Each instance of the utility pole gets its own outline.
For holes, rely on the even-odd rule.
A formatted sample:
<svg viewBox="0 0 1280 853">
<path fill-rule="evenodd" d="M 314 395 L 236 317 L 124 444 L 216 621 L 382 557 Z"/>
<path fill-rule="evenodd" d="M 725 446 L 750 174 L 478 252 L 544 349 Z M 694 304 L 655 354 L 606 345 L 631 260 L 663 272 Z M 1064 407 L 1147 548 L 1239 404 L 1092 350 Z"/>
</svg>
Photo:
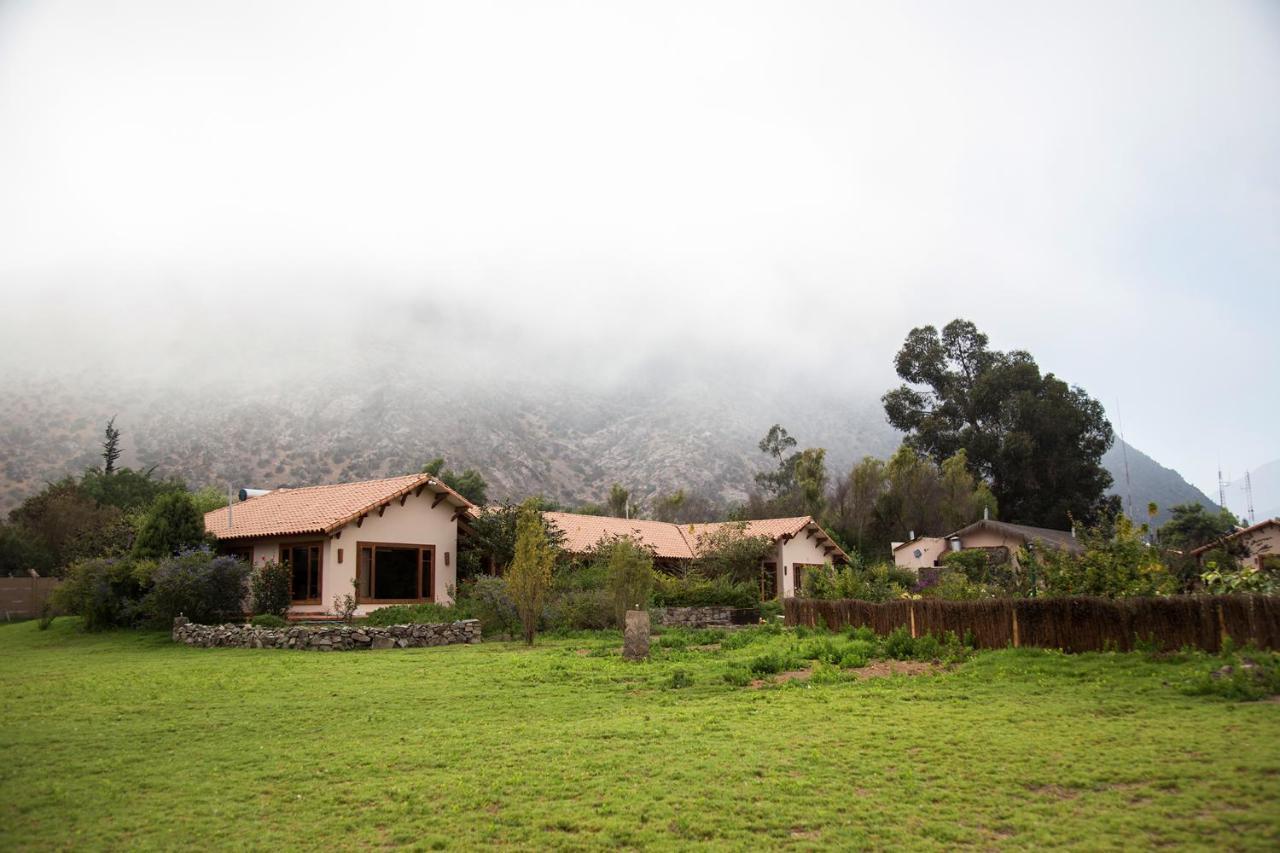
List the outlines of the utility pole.
<svg viewBox="0 0 1280 853">
<path fill-rule="evenodd" d="M 1250 527 L 1256 523 L 1252 494 L 1250 473 L 1246 470 L 1245 479 L 1245 487 L 1247 506 L 1247 514 Z"/>
</svg>

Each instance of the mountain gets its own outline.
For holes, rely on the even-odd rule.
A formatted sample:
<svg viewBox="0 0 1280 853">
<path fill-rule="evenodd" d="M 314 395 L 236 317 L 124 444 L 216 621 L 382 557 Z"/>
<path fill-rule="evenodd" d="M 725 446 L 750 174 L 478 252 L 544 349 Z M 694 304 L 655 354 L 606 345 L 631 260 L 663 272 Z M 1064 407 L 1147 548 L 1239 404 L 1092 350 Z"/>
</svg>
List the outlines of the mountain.
<svg viewBox="0 0 1280 853">
<path fill-rule="evenodd" d="M 1199 503 L 1211 510 L 1217 510 L 1217 504 L 1197 488 L 1186 481 L 1177 471 L 1163 466 L 1139 450 L 1117 438 L 1115 444 L 1103 457 L 1103 464 L 1113 476 L 1113 484 L 1108 493 L 1119 495 L 1127 510 L 1129 494 L 1132 496 L 1132 516 L 1139 521 L 1147 521 L 1148 504 L 1154 502 L 1159 510 L 1155 518 L 1155 525 L 1159 526 L 1170 517 L 1169 511 L 1174 505 L 1186 503 Z M 1124 468 L 1127 454 L 1128 486 Z"/>
<path fill-rule="evenodd" d="M 158 475 L 181 477 L 193 486 L 275 487 L 368 478 L 415 471 L 435 456 L 444 456 L 451 468 L 476 467 L 488 479 L 492 500 L 540 493 L 570 505 L 603 500 L 612 482 L 620 482 L 641 498 L 683 487 L 723 503 L 742 499 L 766 461 L 755 445 L 773 423 L 783 423 L 802 445 L 826 447 L 829 471 L 843 472 L 864 455 L 888 456 L 901 438 L 886 422 L 876 394 L 840 394 L 802 376 L 749 383 L 726 375 L 720 381 L 678 380 L 650 371 L 607 386 L 575 387 L 567 381 L 472 382 L 464 371 L 398 372 L 354 364 L 348 370 L 273 386 L 227 381 L 175 388 L 122 376 L 89 384 L 49 379 L 8 380 L 0 420 L 0 510 L 7 510 L 51 480 L 97 464 L 103 424 L 113 414 L 124 433 L 124 464 L 155 469 Z M 1210 500 L 1176 473 L 1130 446 L 1127 457 L 1134 505 L 1141 519 L 1150 500 L 1159 504 L 1162 521 L 1171 505 Z M 1114 493 L 1125 495 L 1122 453 L 1118 444 L 1103 460 L 1115 479 Z"/>
</svg>

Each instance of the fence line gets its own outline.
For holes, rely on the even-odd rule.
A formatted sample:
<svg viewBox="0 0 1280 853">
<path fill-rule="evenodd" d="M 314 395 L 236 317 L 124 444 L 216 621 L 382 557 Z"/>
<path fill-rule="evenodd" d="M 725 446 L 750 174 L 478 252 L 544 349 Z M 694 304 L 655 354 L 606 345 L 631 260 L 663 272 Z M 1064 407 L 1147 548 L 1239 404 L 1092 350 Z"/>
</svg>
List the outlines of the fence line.
<svg viewBox="0 0 1280 853">
<path fill-rule="evenodd" d="M 1135 641 L 1152 642 L 1160 649 L 1171 651 L 1187 646 L 1215 652 L 1220 650 L 1223 637 L 1230 637 L 1237 645 L 1252 644 L 1262 648 L 1280 649 L 1280 596 L 1235 595 L 1231 596 L 1188 596 L 1110 599 L 1086 597 L 952 601 L 933 599 L 899 600 L 882 603 L 855 600 L 785 599 L 784 606 L 786 625 L 816 627 L 820 621 L 831 629 L 865 625 L 882 635 L 904 626 L 915 636 L 953 632 L 962 637 L 969 633 L 978 648 L 1003 648 L 1011 645 L 1056 648 L 1071 652 L 1133 649 Z"/>
<path fill-rule="evenodd" d="M 45 602 L 54 589 L 62 583 L 59 578 L 35 577 L 0 577 L 0 620 L 7 621 L 14 619 L 33 618 L 40 616 Z"/>
</svg>

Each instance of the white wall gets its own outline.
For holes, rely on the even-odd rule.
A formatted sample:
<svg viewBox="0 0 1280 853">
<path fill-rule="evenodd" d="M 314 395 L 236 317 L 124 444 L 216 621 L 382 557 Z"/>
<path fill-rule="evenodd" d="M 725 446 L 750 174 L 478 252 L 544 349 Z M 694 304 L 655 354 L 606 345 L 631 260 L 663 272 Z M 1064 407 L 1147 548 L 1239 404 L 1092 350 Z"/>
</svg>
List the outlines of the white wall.
<svg viewBox="0 0 1280 853">
<path fill-rule="evenodd" d="M 807 565 L 821 565 L 832 561 L 833 554 L 825 553 L 818 536 L 808 537 L 802 531 L 792 539 L 778 544 L 776 561 L 779 567 L 779 589 L 782 598 L 793 597 L 801 593 L 795 586 L 796 564 Z"/>
</svg>

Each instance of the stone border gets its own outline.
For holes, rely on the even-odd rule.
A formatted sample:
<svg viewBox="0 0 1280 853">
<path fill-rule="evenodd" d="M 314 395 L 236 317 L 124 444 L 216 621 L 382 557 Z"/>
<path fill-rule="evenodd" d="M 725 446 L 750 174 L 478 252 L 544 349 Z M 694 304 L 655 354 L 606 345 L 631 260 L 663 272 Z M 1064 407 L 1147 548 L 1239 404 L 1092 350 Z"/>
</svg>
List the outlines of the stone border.
<svg viewBox="0 0 1280 853">
<path fill-rule="evenodd" d="M 323 651 L 342 651 L 366 649 L 412 648 L 481 642 L 481 627 L 478 620 L 472 619 L 450 623 L 373 626 L 339 624 L 329 625 L 292 625 L 281 628 L 268 628 L 236 624 L 202 625 L 191 623 L 184 617 L 176 617 L 172 631 L 173 641 L 196 647 L 270 648 Z"/>
<path fill-rule="evenodd" d="M 736 622 L 734 618 L 739 609 L 727 606 L 691 606 L 689 607 L 656 607 L 651 610 L 656 622 L 664 627 L 701 628 L 728 628 L 756 624 L 759 620 L 759 609 L 754 610 L 754 617 L 748 621 Z"/>
</svg>

